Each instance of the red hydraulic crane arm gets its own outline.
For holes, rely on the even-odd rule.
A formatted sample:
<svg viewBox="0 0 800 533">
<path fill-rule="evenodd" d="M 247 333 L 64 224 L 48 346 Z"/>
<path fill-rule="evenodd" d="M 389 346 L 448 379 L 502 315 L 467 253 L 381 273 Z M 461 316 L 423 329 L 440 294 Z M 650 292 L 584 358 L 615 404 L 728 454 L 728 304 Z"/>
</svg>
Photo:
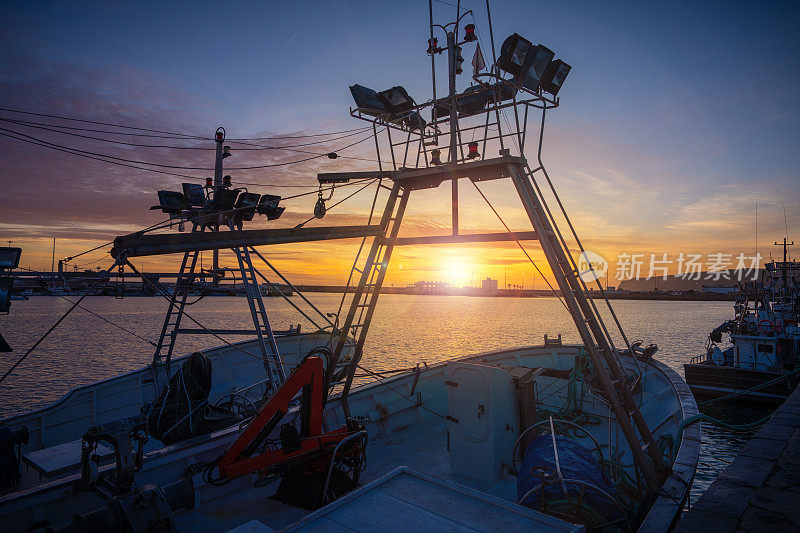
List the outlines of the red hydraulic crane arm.
<svg viewBox="0 0 800 533">
<path fill-rule="evenodd" d="M 262 407 L 244 431 L 224 454 L 218 464 L 219 473 L 223 478 L 231 479 L 256 471 L 270 471 L 294 462 L 302 456 L 322 450 L 329 445 L 337 443 L 349 435 L 347 426 L 328 433 L 323 433 L 322 417 L 325 397 L 327 392 L 324 386 L 324 369 L 322 359 L 318 357 L 309 357 L 298 366 L 281 386 Z M 296 396 L 301 391 L 299 444 L 288 449 L 284 446 L 274 449 L 268 447 L 259 453 L 263 443 L 288 412 L 290 403 Z"/>
</svg>

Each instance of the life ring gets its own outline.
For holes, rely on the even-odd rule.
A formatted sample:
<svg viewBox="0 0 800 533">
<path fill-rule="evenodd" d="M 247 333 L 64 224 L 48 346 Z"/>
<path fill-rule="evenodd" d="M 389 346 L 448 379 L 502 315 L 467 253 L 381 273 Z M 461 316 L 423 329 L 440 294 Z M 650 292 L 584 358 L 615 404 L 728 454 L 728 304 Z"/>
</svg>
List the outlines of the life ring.
<svg viewBox="0 0 800 533">
<path fill-rule="evenodd" d="M 777 332 L 779 329 L 779 325 L 767 319 L 765 319 L 758 323 L 758 329 L 760 334 L 766 334 L 772 332 Z"/>
</svg>

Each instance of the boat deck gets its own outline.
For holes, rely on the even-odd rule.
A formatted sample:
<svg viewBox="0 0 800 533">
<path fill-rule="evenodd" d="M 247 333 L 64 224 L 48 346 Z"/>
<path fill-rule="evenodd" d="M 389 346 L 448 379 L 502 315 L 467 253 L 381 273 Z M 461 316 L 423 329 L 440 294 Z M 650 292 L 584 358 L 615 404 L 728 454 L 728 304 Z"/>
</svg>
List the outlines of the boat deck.
<svg viewBox="0 0 800 533">
<path fill-rule="evenodd" d="M 367 464 L 360 481 L 363 485 L 375 482 L 400 467 L 407 467 L 417 472 L 473 489 L 516 507 L 516 477 L 506 475 L 494 482 L 489 482 L 451 475 L 449 454 L 447 450 L 447 426 L 445 421 L 433 422 L 424 419 L 410 425 L 386 430 L 370 438 L 367 449 Z M 270 498 L 277 491 L 278 481 L 262 487 L 249 487 L 245 490 L 225 491 L 225 486 L 215 490 L 223 494 L 217 496 L 212 492 L 206 495 L 213 498 L 194 509 L 177 515 L 179 527 L 194 531 L 217 531 L 231 529 L 255 520 L 275 530 L 282 529 L 296 522 L 308 514 L 305 510 L 292 507 Z"/>
</svg>

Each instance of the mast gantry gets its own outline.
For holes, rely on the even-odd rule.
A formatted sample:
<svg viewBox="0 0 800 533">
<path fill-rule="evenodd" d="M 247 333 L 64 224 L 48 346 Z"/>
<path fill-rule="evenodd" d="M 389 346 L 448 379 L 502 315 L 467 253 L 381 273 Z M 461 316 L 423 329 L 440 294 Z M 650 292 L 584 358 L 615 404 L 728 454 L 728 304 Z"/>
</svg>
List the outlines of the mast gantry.
<svg viewBox="0 0 800 533">
<path fill-rule="evenodd" d="M 350 88 L 358 107 L 351 109 L 351 116 L 372 123 L 376 138 L 376 152 L 381 162 L 381 145 L 378 141 L 379 127 L 383 127 L 393 170 L 373 173 L 324 173 L 317 176 L 321 184 L 371 177 L 389 178 L 393 183 L 380 225 L 383 233 L 375 237 L 364 264 L 352 267 L 359 276 L 346 317 L 341 323 L 337 340 L 326 376 L 331 390 L 340 391 L 343 410 L 349 416 L 348 395 L 361 360 L 365 341 L 394 247 L 403 244 L 478 242 L 483 238 L 460 234 L 458 224 L 458 180 L 465 178 L 473 182 L 502 179 L 511 179 L 534 231 L 524 233 L 525 237 L 538 239 L 561 294 L 599 377 L 599 382 L 631 450 L 636 467 L 650 486 L 657 486 L 668 471 L 660 450 L 636 402 L 618 351 L 578 272 L 577 267 L 533 175 L 540 171 L 549 179 L 541 159 L 545 112 L 559 105 L 557 94 L 570 68 L 543 45 L 534 45 L 515 33 L 503 43 L 500 56 L 489 73 L 475 71 L 473 80 L 476 84 L 459 94 L 456 89 L 456 75 L 461 72 L 461 45 L 474 39 L 458 40 L 458 21 L 444 26 L 434 25 L 431 12 L 431 36 L 427 52 L 432 56 L 447 50 L 449 93 L 441 99 L 434 99 L 418 106 L 400 85 L 379 93 L 358 85 Z M 450 180 L 452 229 L 451 236 L 417 237 L 397 237 L 411 191 L 436 188 Z M 538 150 L 539 166 L 532 170 L 523 155 L 529 109 L 542 110 Z M 437 144 L 443 127 L 449 128 L 447 162 L 442 162 Z M 434 27 L 443 29 L 448 37 L 446 49 L 439 48 L 433 34 Z M 335 370 L 347 354 L 347 376 L 336 375 Z M 498 149 L 499 157 L 486 157 L 488 146 Z M 431 123 L 425 123 L 421 113 L 430 107 Z M 392 131 L 400 133 L 406 140 L 392 141 Z M 508 231 L 510 240 L 523 233 Z M 467 143 L 462 142 L 463 133 L 472 137 Z M 506 111 L 513 113 L 513 121 L 507 121 Z M 485 236 L 486 240 L 507 240 Z M 501 70 L 512 76 L 503 78 Z M 513 156 L 511 146 L 515 146 L 517 154 Z M 470 150 L 464 155 L 464 143 Z M 474 36 L 474 25 L 468 33 Z"/>
<path fill-rule="evenodd" d="M 278 218 L 283 209 L 277 207 L 280 197 L 232 189 L 229 176 L 222 176 L 222 160 L 231 153 L 224 144 L 224 129 L 216 130 L 217 158 L 213 183 L 210 177 L 205 188 L 184 185 L 184 194 L 159 191 L 162 210 L 181 223 L 192 222 L 191 234 L 152 235 L 135 234 L 117 238 L 112 253 L 120 262 L 134 256 L 182 252 L 184 257 L 154 358 L 154 369 L 164 353 L 169 361 L 200 250 L 232 249 L 236 256 L 272 389 L 283 380 L 282 365 L 258 290 L 250 253 L 266 261 L 253 247 L 260 245 L 357 237 L 373 239 L 363 263 L 354 262 L 349 279 L 358 278 L 358 285 L 344 291 L 352 296 L 344 318 L 338 315 L 330 332 L 331 358 L 325 370 L 326 386 L 333 393 L 339 393 L 344 412 L 349 416 L 348 396 L 364 351 L 364 345 L 395 246 L 418 244 L 507 241 L 538 240 L 569 312 L 590 357 L 604 395 L 626 439 L 636 467 L 650 486 L 657 486 L 668 472 L 659 448 L 635 400 L 622 359 L 623 355 L 636 359 L 609 302 L 605 301 L 629 350 L 619 352 L 592 299 L 534 175 L 541 171 L 566 216 L 541 159 L 546 111 L 559 106 L 558 92 L 571 68 L 544 45 L 535 45 L 516 33 L 506 39 L 490 72 L 480 72 L 478 60 L 470 87 L 458 94 L 455 77 L 461 73 L 461 45 L 477 40 L 474 24 L 464 26 L 465 38 L 459 42 L 459 22 L 470 10 L 446 26 L 431 23 L 431 38 L 427 44 L 430 57 L 448 51 L 448 95 L 434 99 L 418 106 L 401 85 L 380 92 L 358 85 L 350 86 L 357 107 L 350 111 L 351 116 L 372 124 L 379 170 L 372 172 L 320 173 L 317 177 L 320 185 L 345 183 L 353 179 L 377 179 L 379 189 L 390 189 L 380 222 L 363 226 L 242 230 L 242 221 L 251 220 L 254 213 L 266 214 L 269 219 Z M 534 230 L 487 234 L 460 234 L 458 220 L 458 179 L 475 182 L 510 179 Z M 448 236 L 398 237 L 411 192 L 435 188 L 450 180 L 452 229 Z M 541 111 L 537 168 L 531 169 L 524 155 L 529 110 Z M 432 29 L 441 28 L 447 35 L 447 48 L 439 48 Z M 438 139 L 448 138 L 448 158 L 442 162 Z M 388 151 L 391 169 L 385 169 L 382 151 Z M 573 227 L 567 218 L 573 237 L 583 249 Z M 430 123 L 422 118 L 430 110 Z M 218 268 L 215 261 L 214 286 Z"/>
</svg>

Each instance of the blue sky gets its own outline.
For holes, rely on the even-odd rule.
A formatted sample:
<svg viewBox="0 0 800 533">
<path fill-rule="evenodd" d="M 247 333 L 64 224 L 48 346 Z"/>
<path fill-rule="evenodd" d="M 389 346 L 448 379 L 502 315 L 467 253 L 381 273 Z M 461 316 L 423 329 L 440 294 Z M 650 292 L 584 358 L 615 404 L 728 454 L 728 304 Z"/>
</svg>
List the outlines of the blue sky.
<svg viewBox="0 0 800 533">
<path fill-rule="evenodd" d="M 495 2 L 491 3 L 496 45 L 513 31 L 548 46 L 574 67 L 561 93 L 562 106 L 550 116 L 544 155 L 569 208 L 594 247 L 611 256 L 623 250 L 671 251 L 701 246 L 734 252 L 752 246 L 752 209 L 758 201 L 764 243 L 784 236 L 784 205 L 790 236 L 800 228 L 797 186 L 800 174 L 800 9 L 796 3 L 692 2 Z M 426 53 L 428 6 L 426 1 L 382 2 L 99 2 L 21 2 L 6 4 L 0 27 L 0 98 L 10 107 L 119 120 L 146 126 L 204 133 L 223 123 L 231 136 L 356 128 L 346 111 L 351 102 L 347 86 L 356 82 L 381 90 L 401 82 L 419 102 L 430 97 L 430 63 Z M 38 218 L 8 210 L 0 230 L 29 243 L 34 254 L 47 226 L 71 226 L 75 210 L 49 210 Z M 49 178 L 66 202 L 95 201 L 62 186 L 49 165 L 65 165 L 57 156 L 34 148 L 24 165 L 6 153 L 5 180 L 28 172 L 45 184 Z M 103 168 L 81 160 L 70 163 L 101 194 Z M 485 54 L 489 54 L 485 2 L 464 2 L 462 7 L 474 9 Z M 142 181 L 140 205 L 135 205 L 143 226 L 147 224 L 145 190 L 152 181 Z M 435 15 L 441 20 L 455 12 L 455 7 L 434 2 Z M 11 223 L 18 216 L 39 228 L 28 233 Z M 76 248 L 93 240 L 84 233 L 75 242 Z M 16 150 L 14 142 L 3 140 L 3 151 Z M 509 218 L 520 217 L 509 201 Z M 133 209 L 124 223 L 136 225 Z M 32 189 L 20 188 L 19 194 L 34 196 Z M 473 48 L 464 47 L 468 64 Z M 97 223 L 110 225 L 110 214 Z"/>
</svg>

